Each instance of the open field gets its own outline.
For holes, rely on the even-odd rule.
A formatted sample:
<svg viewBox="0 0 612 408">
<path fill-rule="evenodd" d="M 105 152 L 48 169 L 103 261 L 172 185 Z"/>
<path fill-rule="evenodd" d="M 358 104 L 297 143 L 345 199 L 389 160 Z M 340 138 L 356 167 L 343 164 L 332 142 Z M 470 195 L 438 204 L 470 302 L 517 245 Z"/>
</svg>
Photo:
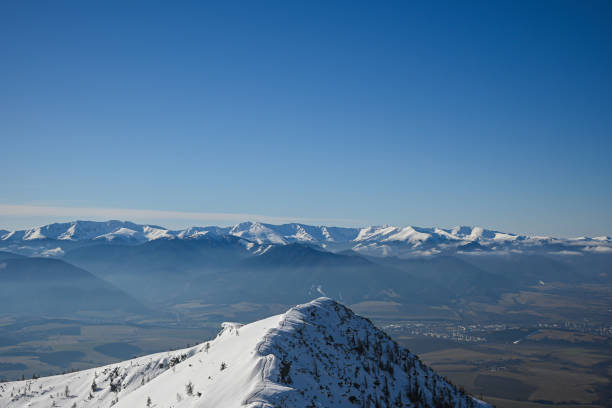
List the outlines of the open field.
<svg viewBox="0 0 612 408">
<path fill-rule="evenodd" d="M 55 374 L 68 371 L 85 369 L 131 358 L 135 356 L 184 347 L 188 344 L 200 343 L 213 336 L 218 332 L 218 327 L 204 327 L 197 329 L 136 325 L 99 325 L 68 320 L 31 322 L 16 330 L 12 330 L 9 338 L 4 331 L 0 337 L 3 341 L 0 345 L 0 379 L 19 379 L 22 375 L 28 378 L 35 374 L 40 376 Z"/>
<path fill-rule="evenodd" d="M 566 406 L 591 406 L 604 407 L 612 405 L 612 341 L 594 336 L 581 342 L 563 340 L 568 338 L 568 332 L 549 330 L 544 337 L 524 340 L 517 344 L 508 343 L 460 344 L 449 341 L 437 341 L 435 348 L 422 339 L 403 337 L 398 339 L 401 343 L 420 355 L 423 361 L 445 376 L 472 393 L 500 407 L 537 406 L 543 407 L 555 404 Z"/>
</svg>

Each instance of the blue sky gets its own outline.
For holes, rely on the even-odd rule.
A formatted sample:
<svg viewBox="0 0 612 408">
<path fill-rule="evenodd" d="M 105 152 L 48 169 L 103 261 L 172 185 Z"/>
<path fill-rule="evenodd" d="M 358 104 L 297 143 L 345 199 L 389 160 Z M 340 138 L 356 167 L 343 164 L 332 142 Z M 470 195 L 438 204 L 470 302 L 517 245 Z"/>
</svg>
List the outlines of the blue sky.
<svg viewBox="0 0 612 408">
<path fill-rule="evenodd" d="M 565 236 L 612 234 L 612 3 L 607 1 L 361 2 L 78 2 L 0 2 L 0 158 L 0 227 L 10 229 L 75 218 L 124 218 L 170 226 L 229 224 L 247 218 L 275 222 L 295 221 L 344 225 L 388 224 L 430 226 L 479 225 L 507 231 Z"/>
</svg>

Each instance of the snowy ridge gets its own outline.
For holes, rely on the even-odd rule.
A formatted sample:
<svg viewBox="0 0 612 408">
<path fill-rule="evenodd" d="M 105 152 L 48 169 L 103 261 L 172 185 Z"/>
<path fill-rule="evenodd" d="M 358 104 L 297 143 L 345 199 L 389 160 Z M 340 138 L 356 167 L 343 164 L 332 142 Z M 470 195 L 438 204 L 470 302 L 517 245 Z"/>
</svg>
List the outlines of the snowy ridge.
<svg viewBox="0 0 612 408">
<path fill-rule="evenodd" d="M 541 236 L 528 236 L 491 230 L 480 227 L 460 226 L 448 229 L 438 228 L 383 226 L 373 226 L 361 228 L 348 228 L 306 225 L 297 223 L 276 225 L 253 222 L 244 222 L 231 227 L 192 227 L 181 230 L 171 230 L 152 225 L 143 225 L 113 220 L 108 222 L 76 221 L 68 223 L 58 223 L 30 229 L 11 232 L 0 230 L 0 249 L 11 250 L 10 246 L 28 248 L 42 242 L 59 241 L 65 245 L 90 241 L 136 244 L 162 239 L 196 240 L 203 239 L 217 239 L 230 236 L 261 246 L 298 243 L 316 246 L 331 252 L 351 250 L 370 256 L 393 256 L 404 257 L 456 253 L 501 253 L 542 252 L 561 255 L 569 253 L 587 254 L 612 252 L 612 238 L 608 236 L 591 238 L 583 237 L 566 239 Z M 32 250 L 29 254 L 41 255 L 44 250 Z M 253 248 L 253 253 L 263 253 L 264 248 Z"/>
<path fill-rule="evenodd" d="M 167 229 L 157 226 L 141 225 L 130 222 L 111 220 L 106 222 L 84 221 L 75 221 L 67 223 L 56 223 L 25 230 L 15 231 L 2 237 L 3 241 L 29 241 L 46 239 L 70 241 L 78 241 L 100 239 L 112 240 L 116 238 L 148 240 L 160 238 L 160 234 L 168 233 Z"/>
<path fill-rule="evenodd" d="M 0 384 L 0 406 L 5 407 L 97 407 L 134 407 L 143 406 L 180 408 L 203 407 L 291 408 L 322 407 L 489 407 L 485 403 L 469 397 L 420 362 L 419 358 L 398 345 L 368 320 L 355 315 L 345 307 L 328 298 L 319 298 L 309 303 L 292 308 L 288 312 L 246 325 L 226 323 L 216 339 L 187 349 L 150 355 L 98 368 L 57 376 Z"/>
</svg>

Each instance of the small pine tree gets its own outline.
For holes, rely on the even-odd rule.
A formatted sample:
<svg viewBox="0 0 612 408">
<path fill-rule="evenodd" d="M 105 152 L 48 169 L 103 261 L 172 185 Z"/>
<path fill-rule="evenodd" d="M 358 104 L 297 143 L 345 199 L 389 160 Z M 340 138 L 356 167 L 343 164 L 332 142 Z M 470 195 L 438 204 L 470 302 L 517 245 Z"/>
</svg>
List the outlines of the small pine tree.
<svg viewBox="0 0 612 408">
<path fill-rule="evenodd" d="M 147 407 L 151 407 L 152 403 L 152 401 L 149 395 L 147 398 L 146 405 Z"/>
<path fill-rule="evenodd" d="M 111 392 L 118 393 L 119 393 L 121 389 L 121 385 L 119 382 L 113 383 L 111 380 L 110 387 Z"/>
<path fill-rule="evenodd" d="M 190 380 L 186 385 L 186 391 L 187 395 L 192 396 L 193 396 L 193 392 L 194 388 L 193 389 L 193 384 Z"/>
</svg>

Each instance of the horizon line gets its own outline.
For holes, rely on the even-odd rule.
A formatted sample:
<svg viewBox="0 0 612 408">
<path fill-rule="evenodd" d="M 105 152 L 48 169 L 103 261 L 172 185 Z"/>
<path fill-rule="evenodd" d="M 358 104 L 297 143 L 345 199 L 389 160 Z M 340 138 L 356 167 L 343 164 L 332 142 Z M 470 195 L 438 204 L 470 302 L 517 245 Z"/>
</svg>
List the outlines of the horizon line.
<svg viewBox="0 0 612 408">
<path fill-rule="evenodd" d="M 276 225 L 288 224 L 292 223 L 332 227 L 359 228 L 392 226 L 401 228 L 410 227 L 416 228 L 449 229 L 466 226 L 473 228 L 481 228 L 492 231 L 522 236 L 572 239 L 590 236 L 581 234 L 563 236 L 554 234 L 528 233 L 507 232 L 502 229 L 474 224 L 457 224 L 450 226 L 432 226 L 426 227 L 409 224 L 404 225 L 365 223 L 359 220 L 340 218 L 326 218 L 274 216 L 246 213 L 181 211 L 104 207 L 76 207 L 45 205 L 21 204 L 0 204 L 0 217 L 23 217 L 42 218 L 46 217 L 55 219 L 39 222 L 24 222 L 18 227 L 7 227 L 10 232 L 34 228 L 55 223 L 68 223 L 78 221 L 106 222 L 114 220 L 158 226 L 170 230 L 179 230 L 194 227 L 208 227 L 212 226 L 229 227 L 244 222 L 258 222 Z M 183 223 L 167 226 L 165 222 L 158 222 L 153 220 L 163 221 L 184 221 Z M 217 223 L 205 225 L 196 223 L 197 221 Z M 607 236 L 611 234 L 595 234 L 590 237 Z"/>
<path fill-rule="evenodd" d="M 359 225 L 364 222 L 352 219 L 276 216 L 271 216 L 259 214 L 241 213 L 182 211 L 101 207 L 81 207 L 49 206 L 25 204 L 0 204 L 0 216 L 19 217 L 45 217 L 70 218 L 70 221 L 55 221 L 47 223 L 46 225 L 58 222 L 87 221 L 103 222 L 113 220 L 133 221 L 138 220 L 143 223 L 153 225 L 158 223 L 151 220 L 157 219 L 189 221 L 219 222 L 225 226 L 231 226 L 237 223 L 249 221 L 256 222 L 285 224 L 290 223 L 327 223 Z M 185 228 L 199 226 L 195 224 L 188 224 Z M 26 226 L 22 228 L 33 228 L 41 224 L 36 224 L 30 227 Z"/>
</svg>

